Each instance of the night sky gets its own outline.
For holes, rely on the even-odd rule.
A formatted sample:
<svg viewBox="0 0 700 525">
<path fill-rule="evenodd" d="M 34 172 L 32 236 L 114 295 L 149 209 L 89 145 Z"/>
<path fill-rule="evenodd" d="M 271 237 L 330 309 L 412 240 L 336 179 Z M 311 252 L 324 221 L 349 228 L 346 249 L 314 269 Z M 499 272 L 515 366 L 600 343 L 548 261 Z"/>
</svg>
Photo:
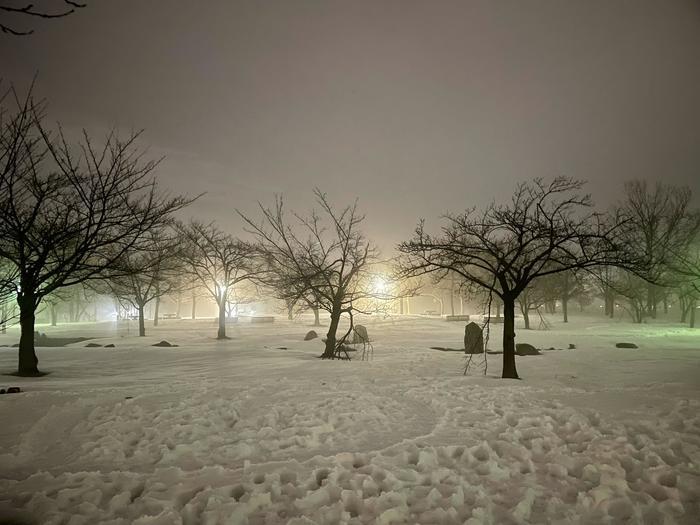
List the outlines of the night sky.
<svg viewBox="0 0 700 525">
<path fill-rule="evenodd" d="M 409 236 L 420 216 L 436 227 L 440 214 L 509 197 L 516 180 L 566 175 L 589 180 L 595 200 L 605 206 L 622 194 L 622 180 L 644 178 L 688 185 L 700 195 L 700 0 L 475 1 L 247 1 L 88 0 L 88 7 L 69 17 L 50 21 L 28 21 L 37 33 L 24 37 L 0 36 L 1 77 L 23 89 L 38 72 L 37 94 L 48 98 L 50 118 L 73 130 L 85 127 L 97 137 L 114 125 L 124 132 L 145 127 L 143 142 L 154 156 L 167 155 L 158 172 L 163 185 L 177 192 L 208 193 L 188 210 L 202 220 L 214 220 L 236 235 L 242 227 L 233 208 L 252 213 L 258 199 L 270 204 L 274 193 L 284 193 L 292 208 L 308 208 L 312 202 L 311 188 L 318 186 L 340 205 L 357 198 L 368 216 L 367 231 L 384 248 Z"/>
</svg>

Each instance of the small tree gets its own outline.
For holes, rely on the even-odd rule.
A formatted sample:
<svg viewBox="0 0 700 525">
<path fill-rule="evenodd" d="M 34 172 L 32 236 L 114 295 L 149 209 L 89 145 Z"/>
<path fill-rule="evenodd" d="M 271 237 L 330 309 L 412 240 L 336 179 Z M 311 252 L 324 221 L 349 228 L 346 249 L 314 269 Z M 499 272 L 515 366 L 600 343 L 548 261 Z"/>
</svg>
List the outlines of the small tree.
<svg viewBox="0 0 700 525">
<path fill-rule="evenodd" d="M 313 192 L 321 212 L 314 210 L 306 217 L 295 214 L 292 222 L 285 216 L 282 197 L 277 197 L 273 209 L 260 205 L 262 219 L 260 223 L 254 221 L 241 214 L 258 240 L 270 268 L 282 268 L 286 281 L 283 288 L 288 291 L 290 297 L 306 297 L 331 315 L 324 351 L 320 357 L 330 359 L 343 356 L 343 344 L 353 328 L 353 312 L 358 311 L 360 302 L 377 295 L 372 289 L 370 265 L 377 260 L 377 250 L 365 237 L 360 228 L 364 218 L 357 209 L 357 202 L 340 210 L 333 209 L 325 193 L 317 189 Z M 350 326 L 347 332 L 339 338 L 336 333 L 343 314 L 349 316 Z"/>
<path fill-rule="evenodd" d="M 405 256 L 403 263 L 404 275 L 418 275 L 449 270 L 496 295 L 503 301 L 504 315 L 503 346 L 503 378 L 518 378 L 515 361 L 515 303 L 522 292 L 536 279 L 578 268 L 587 268 L 617 260 L 619 250 L 612 236 L 619 225 L 606 223 L 600 215 L 591 211 L 592 203 L 589 195 L 581 194 L 584 182 L 559 176 L 550 183 L 546 183 L 541 179 L 519 184 L 510 203 L 506 205 L 492 204 L 479 214 L 474 208 L 462 214 L 446 216 L 447 223 L 440 236 L 431 236 L 425 232 L 423 220 L 419 223 L 414 238 L 399 245 L 399 249 Z"/>
<path fill-rule="evenodd" d="M 234 287 L 240 283 L 252 280 L 262 273 L 256 246 L 233 237 L 221 231 L 213 224 L 206 225 L 192 221 L 189 225 L 183 225 L 179 228 L 183 234 L 183 256 L 186 262 L 186 268 L 206 289 L 216 302 L 218 307 L 218 324 L 217 339 L 226 339 L 226 315 L 228 302 L 234 291 Z"/>
<path fill-rule="evenodd" d="M 155 300 L 156 306 L 154 316 L 154 326 L 157 326 L 158 310 L 158 301 L 164 296 L 174 293 L 180 283 L 177 277 L 182 271 L 183 264 L 179 256 L 179 240 L 161 231 L 149 232 L 146 241 L 137 249 L 133 249 L 125 252 L 115 265 L 115 274 L 108 279 L 97 283 L 96 290 L 106 292 L 118 299 L 121 304 L 127 303 L 136 309 L 138 313 L 139 336 L 145 336 L 145 306 Z"/>
<path fill-rule="evenodd" d="M 52 135 L 43 124 L 43 105 L 35 104 L 30 94 L 23 102 L 14 96 L 15 106 L 0 111 L 0 258 L 9 263 L 17 276 L 16 297 L 20 312 L 19 376 L 39 376 L 38 361 L 34 347 L 34 328 L 36 311 L 43 298 L 62 288 L 111 276 L 116 272 L 115 265 L 127 253 L 142 246 L 148 233 L 168 221 L 171 213 L 187 205 L 192 199 L 162 195 L 152 174 L 158 163 L 144 160 L 136 145 L 138 133 L 124 140 L 111 133 L 101 147 L 96 146 L 85 131 L 78 146 L 71 145 L 60 128 Z"/>
</svg>

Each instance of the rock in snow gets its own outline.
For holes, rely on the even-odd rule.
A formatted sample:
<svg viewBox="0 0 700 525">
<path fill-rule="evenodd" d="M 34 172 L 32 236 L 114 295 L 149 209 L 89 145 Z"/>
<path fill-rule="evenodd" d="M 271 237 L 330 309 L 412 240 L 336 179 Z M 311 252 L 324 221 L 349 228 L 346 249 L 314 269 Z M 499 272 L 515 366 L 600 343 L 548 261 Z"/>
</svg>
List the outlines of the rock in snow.
<svg viewBox="0 0 700 525">
<path fill-rule="evenodd" d="M 172 344 L 165 340 L 161 340 L 161 341 L 150 346 L 159 347 L 176 347 L 179 345 L 176 345 Z"/>
<path fill-rule="evenodd" d="M 464 352 L 467 354 L 484 354 L 484 344 L 482 328 L 474 322 L 470 322 L 465 326 L 464 333 Z"/>
<path fill-rule="evenodd" d="M 540 351 L 532 345 L 527 343 L 517 343 L 516 346 L 516 354 L 520 356 L 528 356 L 541 355 Z"/>
</svg>

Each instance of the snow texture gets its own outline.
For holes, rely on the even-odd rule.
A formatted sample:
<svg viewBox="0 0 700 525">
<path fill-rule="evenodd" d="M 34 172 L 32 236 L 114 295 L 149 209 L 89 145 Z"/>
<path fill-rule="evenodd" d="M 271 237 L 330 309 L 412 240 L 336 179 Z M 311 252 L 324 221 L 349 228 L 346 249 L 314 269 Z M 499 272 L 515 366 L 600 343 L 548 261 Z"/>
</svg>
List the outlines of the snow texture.
<svg viewBox="0 0 700 525">
<path fill-rule="evenodd" d="M 700 512 L 700 332 L 662 324 L 639 326 L 588 319 L 565 325 L 552 319 L 552 331 L 519 331 L 518 340 L 540 347 L 566 348 L 573 343 L 577 349 L 542 351 L 542 355 L 516 358 L 523 381 L 499 380 L 501 355 L 489 355 L 489 373 L 463 376 L 464 354 L 430 350 L 430 345 L 455 346 L 462 342 L 463 324 L 405 316 L 362 319 L 374 339 L 374 361 L 331 362 L 317 359 L 323 343 L 301 341 L 309 320 L 230 326 L 231 341 L 214 341 L 211 322 L 166 320 L 145 339 L 112 324 L 41 327 L 52 335 L 102 335 L 97 344 L 116 343 L 116 349 L 85 348 L 83 342 L 71 347 L 39 349 L 40 366 L 52 374 L 36 380 L 4 376 L 1 382 L 21 386 L 24 393 L 0 396 L 0 522 L 28 524 L 193 525 L 236 524 L 467 524 L 582 523 L 696 524 Z M 7 372 L 15 368 L 16 350 L 1 349 L 0 367 Z M 618 349 L 613 345 L 622 338 L 638 343 L 639 350 Z M 149 346 L 165 337 L 180 347 L 161 348 Z M 492 328 L 490 349 L 499 349 L 499 327 Z M 16 332 L 5 335 L 0 343 L 14 343 Z"/>
</svg>

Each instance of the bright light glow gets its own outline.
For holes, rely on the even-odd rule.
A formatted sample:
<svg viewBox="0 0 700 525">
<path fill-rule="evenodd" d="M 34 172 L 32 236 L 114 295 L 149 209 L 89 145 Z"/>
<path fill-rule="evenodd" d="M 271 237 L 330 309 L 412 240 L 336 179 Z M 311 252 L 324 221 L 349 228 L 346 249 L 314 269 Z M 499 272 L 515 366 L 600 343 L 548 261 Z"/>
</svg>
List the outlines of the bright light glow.
<svg viewBox="0 0 700 525">
<path fill-rule="evenodd" d="M 387 280 L 381 276 L 376 276 L 372 283 L 372 292 L 376 294 L 385 294 L 389 287 Z"/>
</svg>

